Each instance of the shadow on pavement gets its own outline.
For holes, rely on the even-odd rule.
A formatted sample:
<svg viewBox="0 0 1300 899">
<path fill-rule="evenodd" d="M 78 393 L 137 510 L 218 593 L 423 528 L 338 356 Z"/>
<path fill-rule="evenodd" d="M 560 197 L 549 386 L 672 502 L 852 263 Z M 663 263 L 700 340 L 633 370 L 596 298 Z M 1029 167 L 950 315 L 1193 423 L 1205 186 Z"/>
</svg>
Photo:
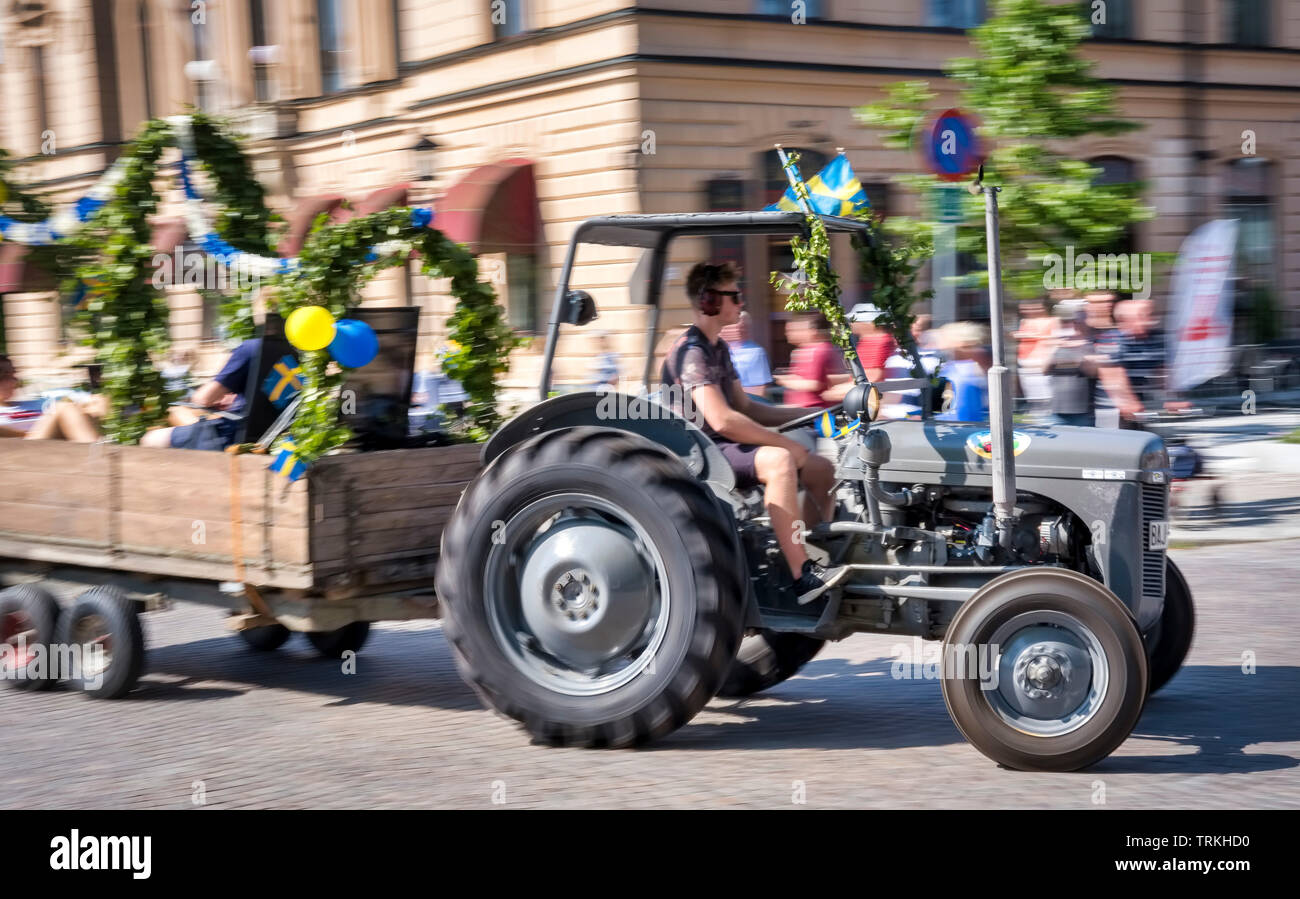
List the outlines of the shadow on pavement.
<svg viewBox="0 0 1300 899">
<path fill-rule="evenodd" d="M 684 750 L 883 749 L 949 745 L 965 741 L 950 721 L 937 680 L 894 680 L 891 658 L 854 662 L 824 658 L 808 664 L 798 676 L 759 696 L 743 700 L 714 699 L 706 715 L 642 751 Z M 314 693 L 332 699 L 331 706 L 376 703 L 468 711 L 482 708 L 471 690 L 460 680 L 440 629 L 408 631 L 375 630 L 357 659 L 357 675 L 342 675 L 339 662 L 319 658 L 299 637 L 277 652 L 251 653 L 234 635 L 151 648 L 144 681 L 126 701 L 212 701 L 264 688 Z M 1300 766 L 1297 757 L 1248 750 L 1251 745 L 1300 741 L 1300 716 L 1296 716 L 1296 697 L 1300 695 L 1300 667 L 1263 667 L 1251 676 L 1232 666 L 1188 666 L 1149 702 L 1133 735 L 1193 748 L 1197 751 L 1147 756 L 1119 755 L 1106 760 L 1091 770 L 1119 773 L 1214 773 L 1277 770 Z"/>
<path fill-rule="evenodd" d="M 191 642 L 149 647 L 144 678 L 125 701 L 204 701 L 224 698 L 256 689 L 279 689 L 317 694 L 332 699 L 331 706 L 376 703 L 470 711 L 481 707 L 471 689 L 459 678 L 440 628 L 409 631 L 373 630 L 365 647 L 356 655 L 356 674 L 343 674 L 341 661 L 321 658 L 299 634 L 283 647 L 273 652 L 253 652 L 234 634 Z"/>
<path fill-rule="evenodd" d="M 938 681 L 894 680 L 889 659 L 852 663 L 838 658 L 812 661 L 799 675 L 765 694 L 746 700 L 715 700 L 710 709 L 733 717 L 720 724 L 696 722 L 649 749 L 775 749 L 798 748 L 839 749 L 884 749 L 947 745 L 965 741 L 948 716 Z M 1300 766 L 1298 757 L 1246 750 L 1253 745 L 1300 741 L 1300 717 L 1296 713 L 1296 696 L 1300 694 L 1300 667 L 1265 667 L 1248 676 L 1237 667 L 1190 666 L 1185 668 L 1150 700 L 1132 736 L 1163 741 L 1197 750 L 1150 756 L 1115 755 L 1090 770 L 1120 773 L 1215 773 L 1278 770 Z"/>
</svg>

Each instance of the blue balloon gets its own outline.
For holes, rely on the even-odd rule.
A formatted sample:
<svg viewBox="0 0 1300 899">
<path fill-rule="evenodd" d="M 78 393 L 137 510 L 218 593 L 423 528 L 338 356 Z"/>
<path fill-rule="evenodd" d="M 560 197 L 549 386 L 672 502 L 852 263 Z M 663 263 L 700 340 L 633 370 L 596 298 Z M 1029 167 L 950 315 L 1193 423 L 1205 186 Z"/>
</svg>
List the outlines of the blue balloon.
<svg viewBox="0 0 1300 899">
<path fill-rule="evenodd" d="M 342 367 L 354 369 L 363 367 L 371 362 L 377 355 L 379 348 L 378 338 L 371 326 L 359 320 L 339 319 L 336 323 L 336 336 L 329 346 L 329 352 Z"/>
</svg>

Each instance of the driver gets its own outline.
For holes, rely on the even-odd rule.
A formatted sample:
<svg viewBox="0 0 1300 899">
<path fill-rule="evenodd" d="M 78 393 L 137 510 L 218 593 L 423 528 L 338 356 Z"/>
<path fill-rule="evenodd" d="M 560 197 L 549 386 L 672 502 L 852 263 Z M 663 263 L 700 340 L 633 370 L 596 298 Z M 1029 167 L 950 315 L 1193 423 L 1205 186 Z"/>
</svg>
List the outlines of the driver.
<svg viewBox="0 0 1300 899">
<path fill-rule="evenodd" d="M 665 356 L 661 376 L 664 385 L 679 389 L 664 391 L 677 412 L 700 426 L 713 439 L 734 471 L 738 489 L 763 485 L 772 527 L 794 579 L 792 590 L 799 604 L 808 604 L 837 583 L 849 572 L 846 566 L 823 568 L 808 557 L 802 542 L 802 529 L 833 515 L 834 471 L 831 463 L 792 438 L 769 428 L 809 414 L 807 409 L 761 403 L 743 391 L 726 343 L 719 335 L 724 327 L 738 323 L 743 305 L 736 266 L 726 262 L 719 264 L 698 263 L 689 271 L 686 287 L 693 311 L 693 324 L 677 338 Z M 798 491 L 800 476 L 808 491 L 800 522 Z"/>
</svg>

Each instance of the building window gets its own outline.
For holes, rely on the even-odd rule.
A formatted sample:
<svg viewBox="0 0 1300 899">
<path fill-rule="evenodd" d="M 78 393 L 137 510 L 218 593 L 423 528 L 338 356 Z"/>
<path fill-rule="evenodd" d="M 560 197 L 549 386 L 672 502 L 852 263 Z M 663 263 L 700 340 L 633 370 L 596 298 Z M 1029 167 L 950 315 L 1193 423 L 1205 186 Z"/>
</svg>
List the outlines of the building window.
<svg viewBox="0 0 1300 899">
<path fill-rule="evenodd" d="M 1268 160 L 1257 157 L 1245 157 L 1229 161 L 1223 200 L 1223 217 L 1240 219 L 1235 262 L 1236 275 L 1252 284 L 1271 284 L 1276 264 L 1273 216 L 1272 166 Z"/>
<path fill-rule="evenodd" d="M 137 8 L 137 20 L 141 43 L 141 64 L 145 113 L 146 120 L 154 118 L 154 112 L 152 82 L 152 68 L 151 27 L 148 9 L 149 5 L 148 0 L 141 0 Z"/>
<path fill-rule="evenodd" d="M 928 0 L 927 9 L 927 24 L 931 26 L 968 29 L 982 24 L 987 16 L 986 0 Z"/>
<path fill-rule="evenodd" d="M 517 331 L 532 333 L 537 331 L 538 279 L 537 256 L 531 253 L 507 253 L 506 258 L 507 298 L 507 319 L 511 327 Z"/>
<path fill-rule="evenodd" d="M 250 58 L 253 68 L 254 97 L 257 102 L 274 102 L 275 94 L 272 72 L 275 51 L 268 27 L 265 0 L 250 0 L 249 6 L 252 46 L 250 50 Z"/>
<path fill-rule="evenodd" d="M 401 0 L 391 0 L 392 31 L 395 72 L 402 65 L 401 11 Z"/>
<path fill-rule="evenodd" d="M 521 34 L 527 29 L 525 0 L 492 0 L 489 7 L 494 39 L 499 40 Z"/>
<path fill-rule="evenodd" d="M 1229 43 L 1244 46 L 1267 46 L 1270 29 L 1270 3 L 1266 0 L 1227 0 L 1224 6 L 1224 11 L 1227 18 L 1226 29 Z"/>
<path fill-rule="evenodd" d="M 1092 28 L 1093 37 L 1115 39 L 1129 39 L 1133 37 L 1132 12 L 1132 4 L 1127 0 L 1108 0 L 1100 5 L 1086 4 L 1084 8 Z"/>
<path fill-rule="evenodd" d="M 1089 164 L 1100 167 L 1101 171 L 1092 182 L 1099 186 L 1128 185 L 1136 184 L 1139 179 L 1136 165 L 1132 160 L 1117 156 L 1101 156 L 1089 160 Z M 1097 253 L 1134 253 L 1137 248 L 1137 236 L 1136 227 L 1130 224 L 1118 238 L 1109 245 L 1092 247 L 1090 251 Z"/>
<path fill-rule="evenodd" d="M 48 95 L 48 83 L 45 47 L 40 44 L 30 47 L 33 94 L 37 139 L 36 144 L 43 147 L 46 133 L 50 131 Z"/>
<path fill-rule="evenodd" d="M 345 88 L 345 66 L 344 62 L 345 44 L 344 34 L 345 30 L 342 0 L 317 0 L 319 52 L 322 94 L 337 93 Z"/>
<path fill-rule="evenodd" d="M 193 64 L 188 68 L 195 85 L 195 105 L 201 109 L 211 109 L 213 104 L 213 85 L 211 69 L 215 66 L 212 57 L 206 16 L 202 16 L 198 22 L 191 16 L 193 47 Z"/>
<path fill-rule="evenodd" d="M 820 18 L 824 17 L 823 4 L 822 0 L 802 0 L 801 10 L 796 5 L 797 0 L 756 0 L 756 10 L 760 15 L 775 16 L 793 20 L 794 16 L 801 11 L 803 16 L 807 20 Z"/>
</svg>

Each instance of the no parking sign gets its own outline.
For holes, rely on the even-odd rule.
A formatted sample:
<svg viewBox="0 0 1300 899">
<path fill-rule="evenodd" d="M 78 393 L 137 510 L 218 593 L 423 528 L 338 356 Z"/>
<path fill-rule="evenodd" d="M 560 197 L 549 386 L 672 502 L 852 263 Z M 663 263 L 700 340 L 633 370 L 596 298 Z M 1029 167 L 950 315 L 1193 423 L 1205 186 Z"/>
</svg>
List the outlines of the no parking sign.
<svg viewBox="0 0 1300 899">
<path fill-rule="evenodd" d="M 976 131 L 978 122 L 975 118 L 954 107 L 940 113 L 922 127 L 919 145 L 924 163 L 931 173 L 945 181 L 960 181 L 976 171 L 983 162 L 983 152 Z"/>
</svg>

